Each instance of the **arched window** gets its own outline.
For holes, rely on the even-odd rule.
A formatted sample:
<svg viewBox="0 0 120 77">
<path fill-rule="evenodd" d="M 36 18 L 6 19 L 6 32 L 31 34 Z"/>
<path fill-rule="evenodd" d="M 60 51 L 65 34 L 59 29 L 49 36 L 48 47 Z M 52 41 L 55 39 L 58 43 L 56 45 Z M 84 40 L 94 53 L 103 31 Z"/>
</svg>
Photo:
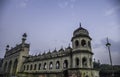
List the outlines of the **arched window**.
<svg viewBox="0 0 120 77">
<path fill-rule="evenodd" d="M 31 63 L 30 68 L 31 71 L 33 67 Z"/>
<path fill-rule="evenodd" d="M 43 69 L 46 70 L 47 68 L 47 64 L 45 62 L 44 65 Z"/>
<path fill-rule="evenodd" d="M 84 48 L 86 45 L 86 41 L 84 39 L 81 41 L 81 44 Z"/>
<path fill-rule="evenodd" d="M 40 62 L 38 70 L 42 69 L 41 68 L 41 64 Z"/>
<path fill-rule="evenodd" d="M 24 69 L 25 71 L 26 67 L 24 64 Z"/>
<path fill-rule="evenodd" d="M 12 61 L 10 61 L 8 65 L 8 73 L 10 73 L 12 65 Z"/>
<path fill-rule="evenodd" d="M 87 67 L 87 59 L 88 58 L 84 57 L 82 59 L 82 65 L 83 67 Z"/>
<path fill-rule="evenodd" d="M 91 68 L 92 66 L 92 58 L 90 58 L 89 61 Z"/>
<path fill-rule="evenodd" d="M 56 69 L 60 69 L 60 62 L 58 60 L 56 63 Z"/>
<path fill-rule="evenodd" d="M 27 65 L 27 70 L 29 70 L 29 65 Z"/>
<path fill-rule="evenodd" d="M 85 77 L 89 77 L 87 74 Z"/>
<path fill-rule="evenodd" d="M 88 45 L 91 49 L 91 44 L 89 40 L 88 43 Z"/>
<path fill-rule="evenodd" d="M 17 74 L 16 73 L 16 72 L 18 61 L 16 58 L 13 65 L 13 75 Z"/>
<path fill-rule="evenodd" d="M 52 69 L 53 68 L 53 64 L 54 63 L 50 62 L 49 67 L 49 69 Z"/>
<path fill-rule="evenodd" d="M 64 60 L 63 67 L 64 68 L 68 68 L 68 60 Z"/>
<path fill-rule="evenodd" d="M 75 47 L 78 47 L 79 45 L 79 41 L 77 39 L 75 42 Z"/>
<path fill-rule="evenodd" d="M 75 59 L 76 67 L 80 66 L 79 65 L 79 58 L 77 58 Z"/>
<path fill-rule="evenodd" d="M 7 68 L 7 61 L 4 65 L 4 72 L 6 72 Z"/>
<path fill-rule="evenodd" d="M 35 71 L 37 66 L 37 65 L 35 63 L 34 68 Z"/>
</svg>

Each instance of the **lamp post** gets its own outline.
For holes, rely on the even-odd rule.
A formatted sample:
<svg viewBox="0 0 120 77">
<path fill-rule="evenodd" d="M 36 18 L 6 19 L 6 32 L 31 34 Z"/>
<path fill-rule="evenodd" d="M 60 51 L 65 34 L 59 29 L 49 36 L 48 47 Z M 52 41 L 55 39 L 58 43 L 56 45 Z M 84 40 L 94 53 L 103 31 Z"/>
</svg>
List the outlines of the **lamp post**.
<svg viewBox="0 0 120 77">
<path fill-rule="evenodd" d="M 108 47 L 109 54 L 110 62 L 112 70 L 112 77 L 114 77 L 113 67 L 112 62 L 111 54 L 110 49 L 111 44 L 109 42 L 107 37 L 107 40 L 106 47 Z"/>
</svg>

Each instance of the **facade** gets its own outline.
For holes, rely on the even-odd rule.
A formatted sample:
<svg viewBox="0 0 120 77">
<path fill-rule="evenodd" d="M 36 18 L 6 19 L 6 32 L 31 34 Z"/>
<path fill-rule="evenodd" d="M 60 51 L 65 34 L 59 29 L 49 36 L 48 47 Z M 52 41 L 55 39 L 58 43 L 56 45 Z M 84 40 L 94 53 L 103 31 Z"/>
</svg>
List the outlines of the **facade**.
<svg viewBox="0 0 120 77">
<path fill-rule="evenodd" d="M 89 32 L 85 29 L 81 27 L 81 23 L 80 26 L 80 27 L 73 32 L 73 36 L 71 40 L 72 44 L 72 47 L 69 46 L 65 49 L 61 48 L 61 49 L 57 51 L 56 48 L 53 52 L 49 51 L 47 53 L 39 54 L 35 56 L 31 56 L 29 55 L 29 51 L 30 45 L 25 42 L 27 36 L 28 35 L 24 34 L 22 39 L 22 43 L 11 49 L 9 49 L 9 45 L 6 46 L 6 51 L 5 56 L 3 62 L 2 69 L 5 75 L 9 76 L 26 77 L 99 77 L 99 71 L 94 69 L 93 66 L 93 60 L 92 62 L 93 53 L 91 47 L 91 40 L 92 40 L 90 36 L 89 37 Z"/>
</svg>

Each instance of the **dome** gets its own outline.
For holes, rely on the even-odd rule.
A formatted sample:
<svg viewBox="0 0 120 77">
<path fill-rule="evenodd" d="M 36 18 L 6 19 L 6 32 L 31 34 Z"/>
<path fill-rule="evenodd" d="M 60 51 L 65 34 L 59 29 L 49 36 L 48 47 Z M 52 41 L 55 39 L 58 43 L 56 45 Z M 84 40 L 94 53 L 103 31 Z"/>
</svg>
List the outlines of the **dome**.
<svg viewBox="0 0 120 77">
<path fill-rule="evenodd" d="M 76 29 L 73 33 L 73 36 L 80 35 L 89 35 L 89 32 L 85 29 L 83 27 L 82 28 L 80 23 L 80 27 Z"/>
<path fill-rule="evenodd" d="M 80 27 L 76 29 L 73 33 L 73 38 L 72 36 L 71 42 L 74 38 L 81 37 L 86 37 L 92 40 L 90 36 L 89 37 L 89 32 L 87 31 L 88 30 L 82 27 L 81 28 L 81 23 L 80 26 Z"/>
</svg>

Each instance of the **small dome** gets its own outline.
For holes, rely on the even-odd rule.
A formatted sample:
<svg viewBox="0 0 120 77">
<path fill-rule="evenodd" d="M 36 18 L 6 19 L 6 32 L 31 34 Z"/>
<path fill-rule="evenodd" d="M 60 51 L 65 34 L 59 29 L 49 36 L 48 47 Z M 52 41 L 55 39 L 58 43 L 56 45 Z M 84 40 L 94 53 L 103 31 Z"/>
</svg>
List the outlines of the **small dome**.
<svg viewBox="0 0 120 77">
<path fill-rule="evenodd" d="M 76 29 L 73 33 L 73 36 L 80 35 L 89 35 L 89 32 L 85 29 L 81 27 L 81 23 L 80 26 L 80 27 Z"/>
</svg>

